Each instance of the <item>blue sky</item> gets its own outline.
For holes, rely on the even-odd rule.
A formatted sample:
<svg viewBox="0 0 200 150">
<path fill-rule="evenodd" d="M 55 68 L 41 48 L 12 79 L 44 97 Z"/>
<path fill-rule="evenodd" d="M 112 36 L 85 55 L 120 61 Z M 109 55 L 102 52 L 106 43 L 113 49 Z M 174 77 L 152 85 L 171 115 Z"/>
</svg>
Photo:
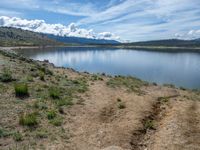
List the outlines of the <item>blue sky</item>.
<svg viewBox="0 0 200 150">
<path fill-rule="evenodd" d="M 67 26 L 73 22 L 76 25 L 87 30 L 92 29 L 97 33 L 104 32 L 110 32 L 118 36 L 123 40 L 138 41 L 173 38 L 181 38 L 185 39 L 198 38 L 200 37 L 200 0 L 17 0 L 3 1 L 0 1 L 0 16 L 18 17 L 29 20 L 39 19 L 44 21 L 49 24 L 62 24 Z"/>
</svg>

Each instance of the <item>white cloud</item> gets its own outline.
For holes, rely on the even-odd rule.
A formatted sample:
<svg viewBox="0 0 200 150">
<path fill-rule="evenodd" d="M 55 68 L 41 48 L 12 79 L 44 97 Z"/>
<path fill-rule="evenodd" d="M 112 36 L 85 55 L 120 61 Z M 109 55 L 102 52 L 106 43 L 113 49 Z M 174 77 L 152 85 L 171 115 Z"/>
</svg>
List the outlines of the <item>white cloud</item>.
<svg viewBox="0 0 200 150">
<path fill-rule="evenodd" d="M 125 2 L 118 4 L 120 5 L 115 5 L 111 7 L 110 7 L 104 11 L 93 14 L 93 15 L 86 18 L 82 19 L 77 23 L 79 24 L 89 24 L 96 23 L 109 20 L 112 19 L 113 19 L 122 15 L 128 14 L 133 11 L 135 7 L 139 4 L 143 2 L 145 0 L 134 0 L 136 1 L 131 0 L 128 0 L 124 1 Z"/>
<path fill-rule="evenodd" d="M 94 17 L 88 17 L 83 19 L 78 22 L 81 24 L 87 24 L 91 27 L 101 32 L 102 30 L 106 31 L 107 30 L 118 35 L 124 39 L 129 39 L 133 41 L 148 40 L 163 39 L 170 38 L 174 38 L 175 33 L 180 33 L 182 34 L 191 30 L 196 30 L 200 29 L 200 0 L 166 0 L 168 1 L 160 0 L 127 0 L 117 5 L 112 7 L 98 14 Z"/>
<path fill-rule="evenodd" d="M 175 36 L 176 38 L 188 40 L 196 39 L 200 38 L 200 30 L 191 30 L 185 33 L 176 33 Z"/>
<path fill-rule="evenodd" d="M 112 39 L 114 36 L 116 40 L 120 40 L 120 37 L 119 36 L 115 36 L 115 35 L 109 32 L 101 32 L 103 33 L 99 33 L 99 37 L 102 39 Z"/>
<path fill-rule="evenodd" d="M 24 16 L 29 17 L 29 10 L 33 11 L 49 13 L 54 13 L 57 15 L 62 14 L 62 18 L 70 20 L 70 19 L 78 25 L 94 29 L 99 32 L 111 32 L 117 35 L 124 39 L 128 39 L 132 41 L 149 40 L 168 38 L 174 38 L 176 33 L 186 36 L 190 38 L 198 36 L 195 33 L 195 36 L 187 33 L 192 30 L 200 30 L 200 0 L 109 0 L 105 1 L 85 0 L 83 1 L 77 0 L 17 0 L 5 1 L 1 0 L 0 3 L 0 7 L 5 8 L 9 8 L 9 10 L 18 11 L 25 14 Z M 51 27 L 46 27 L 43 22 L 42 26 L 38 27 L 38 31 L 42 30 L 50 32 L 55 32 L 55 34 L 65 34 L 98 38 L 104 35 L 95 33 L 91 30 L 81 29 L 78 28 L 75 32 L 69 32 L 69 26 L 60 27 L 63 26 L 59 24 L 53 25 L 47 25 Z M 2 14 L 0 10 L 0 15 L 6 15 L 6 12 L 2 12 Z M 55 25 L 59 32 L 55 31 Z M 8 15 L 9 16 L 20 16 L 18 15 Z M 118 37 L 113 35 L 114 39 Z M 58 18 L 56 21 L 60 19 Z M 62 30 L 59 28 L 63 28 Z"/>
<path fill-rule="evenodd" d="M 12 27 L 19 28 L 36 32 L 43 33 L 52 34 L 62 36 L 80 37 L 87 38 L 98 39 L 117 40 L 118 40 L 119 42 L 120 38 L 109 32 L 97 33 L 95 33 L 92 29 L 88 30 L 87 29 L 79 28 L 73 23 L 67 26 L 65 26 L 61 24 L 48 24 L 43 20 L 28 20 L 15 17 L 0 16 L 0 26 Z"/>
</svg>

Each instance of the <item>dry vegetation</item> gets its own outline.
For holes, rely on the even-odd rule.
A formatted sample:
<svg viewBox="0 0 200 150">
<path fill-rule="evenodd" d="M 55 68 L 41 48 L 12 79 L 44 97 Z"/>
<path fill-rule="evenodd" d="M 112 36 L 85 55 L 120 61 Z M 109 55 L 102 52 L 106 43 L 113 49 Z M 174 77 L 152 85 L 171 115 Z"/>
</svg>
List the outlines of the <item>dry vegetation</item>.
<svg viewBox="0 0 200 150">
<path fill-rule="evenodd" d="M 38 62 L 22 57 L 10 52 L 0 51 L 0 149 L 7 149 L 11 150 L 22 149 L 52 149 L 61 150 L 65 149 L 74 150 L 136 150 L 144 149 L 153 150 L 175 150 L 192 149 L 196 150 L 200 149 L 200 112 L 200 92 L 176 88 L 170 85 L 164 86 L 159 86 L 142 81 L 132 77 L 123 77 L 121 76 L 111 77 L 104 75 L 93 75 L 86 73 L 80 73 L 70 69 L 57 68 L 47 62 Z"/>
</svg>

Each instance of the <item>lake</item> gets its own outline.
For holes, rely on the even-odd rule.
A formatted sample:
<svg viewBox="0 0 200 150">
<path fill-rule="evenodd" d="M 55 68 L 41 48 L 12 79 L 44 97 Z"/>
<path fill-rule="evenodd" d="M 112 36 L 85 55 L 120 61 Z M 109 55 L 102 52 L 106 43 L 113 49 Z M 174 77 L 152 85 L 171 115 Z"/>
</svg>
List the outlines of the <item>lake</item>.
<svg viewBox="0 0 200 150">
<path fill-rule="evenodd" d="M 162 52 L 154 51 L 136 50 L 118 49 L 106 48 L 84 47 L 67 47 L 63 48 L 59 48 L 37 49 L 28 49 L 18 50 L 19 53 L 27 57 L 37 60 L 48 60 L 56 66 L 63 67 L 72 68 L 76 70 L 81 72 L 86 71 L 92 73 L 105 73 L 111 75 L 127 75 L 134 76 L 146 81 L 155 82 L 159 84 L 167 83 L 188 88 L 200 88 L 200 53 L 184 52 Z"/>
</svg>

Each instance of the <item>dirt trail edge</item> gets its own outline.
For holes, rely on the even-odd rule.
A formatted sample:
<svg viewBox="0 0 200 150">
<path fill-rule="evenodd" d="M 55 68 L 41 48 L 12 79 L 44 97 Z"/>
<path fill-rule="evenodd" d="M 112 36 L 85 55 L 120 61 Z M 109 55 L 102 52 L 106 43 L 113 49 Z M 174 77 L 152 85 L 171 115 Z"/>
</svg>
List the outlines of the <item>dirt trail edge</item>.
<svg viewBox="0 0 200 150">
<path fill-rule="evenodd" d="M 141 120 L 143 127 L 133 132 L 132 138 L 130 144 L 132 145 L 132 149 L 135 150 L 141 150 L 146 148 L 151 137 L 152 136 L 155 134 L 158 122 L 160 122 L 163 117 L 165 116 L 166 110 L 166 103 L 170 100 L 168 99 L 174 98 L 179 96 L 178 94 L 174 94 L 176 95 L 172 95 L 163 97 L 158 97 L 154 104 L 153 103 L 152 111 L 149 113 L 150 114 Z"/>
</svg>

